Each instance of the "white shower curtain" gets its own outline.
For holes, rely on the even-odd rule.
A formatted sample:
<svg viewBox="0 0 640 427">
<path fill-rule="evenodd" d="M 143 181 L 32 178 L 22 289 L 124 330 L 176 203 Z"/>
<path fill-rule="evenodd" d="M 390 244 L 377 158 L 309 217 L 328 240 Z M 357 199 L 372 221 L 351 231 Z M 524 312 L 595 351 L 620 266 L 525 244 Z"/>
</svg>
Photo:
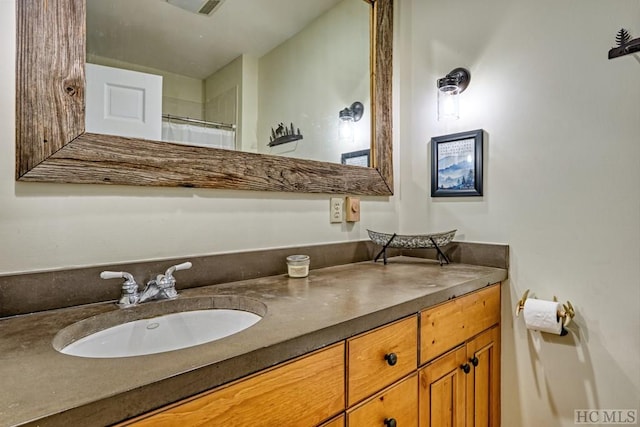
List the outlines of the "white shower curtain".
<svg viewBox="0 0 640 427">
<path fill-rule="evenodd" d="M 167 120 L 163 120 L 162 125 L 162 139 L 163 141 L 180 143 L 199 146 L 228 149 L 235 149 L 235 131 L 201 126 L 190 124 L 186 124 L 178 123 Z"/>
</svg>

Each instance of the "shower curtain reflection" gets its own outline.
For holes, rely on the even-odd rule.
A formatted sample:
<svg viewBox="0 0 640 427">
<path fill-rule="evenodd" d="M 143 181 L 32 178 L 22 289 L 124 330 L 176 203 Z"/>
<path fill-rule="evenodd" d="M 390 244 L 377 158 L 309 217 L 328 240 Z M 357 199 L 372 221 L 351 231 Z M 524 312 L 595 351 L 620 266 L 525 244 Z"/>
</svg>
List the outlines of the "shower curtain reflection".
<svg viewBox="0 0 640 427">
<path fill-rule="evenodd" d="M 194 123 L 180 123 L 171 119 L 163 118 L 162 125 L 162 140 L 165 141 L 197 146 L 227 149 L 235 150 L 235 130 L 221 129 L 216 128 Z"/>
</svg>

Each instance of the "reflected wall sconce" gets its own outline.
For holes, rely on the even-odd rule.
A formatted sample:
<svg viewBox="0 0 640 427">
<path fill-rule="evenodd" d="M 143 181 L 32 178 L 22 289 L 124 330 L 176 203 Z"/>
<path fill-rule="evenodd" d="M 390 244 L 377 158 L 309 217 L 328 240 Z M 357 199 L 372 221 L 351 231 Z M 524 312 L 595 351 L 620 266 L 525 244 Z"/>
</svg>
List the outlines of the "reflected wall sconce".
<svg viewBox="0 0 640 427">
<path fill-rule="evenodd" d="M 438 120 L 459 119 L 459 94 L 463 92 L 468 86 L 470 79 L 470 72 L 464 68 L 456 68 L 444 77 L 437 80 L 438 94 Z"/>
<path fill-rule="evenodd" d="M 339 132 L 341 140 L 353 142 L 354 138 L 354 124 L 362 118 L 364 111 L 364 105 L 360 102 L 356 101 L 349 106 L 339 112 L 339 117 L 340 121 L 339 126 Z"/>
</svg>

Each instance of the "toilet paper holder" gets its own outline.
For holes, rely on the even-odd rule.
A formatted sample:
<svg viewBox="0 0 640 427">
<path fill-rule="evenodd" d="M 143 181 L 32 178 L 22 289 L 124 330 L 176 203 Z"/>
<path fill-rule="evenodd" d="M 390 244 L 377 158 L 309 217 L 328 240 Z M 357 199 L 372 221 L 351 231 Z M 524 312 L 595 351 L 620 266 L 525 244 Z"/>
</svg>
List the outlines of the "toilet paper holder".
<svg viewBox="0 0 640 427">
<path fill-rule="evenodd" d="M 570 323 L 575 316 L 575 310 L 569 300 L 564 304 L 562 304 L 563 309 L 557 312 L 558 318 L 562 318 L 563 327 L 565 327 L 570 324 Z M 527 299 L 530 291 L 528 288 L 524 293 L 521 299 L 517 302 L 515 312 L 517 318 L 519 314 L 524 308 L 525 302 Z M 553 301 L 556 302 L 559 301 L 555 295 Z"/>
</svg>

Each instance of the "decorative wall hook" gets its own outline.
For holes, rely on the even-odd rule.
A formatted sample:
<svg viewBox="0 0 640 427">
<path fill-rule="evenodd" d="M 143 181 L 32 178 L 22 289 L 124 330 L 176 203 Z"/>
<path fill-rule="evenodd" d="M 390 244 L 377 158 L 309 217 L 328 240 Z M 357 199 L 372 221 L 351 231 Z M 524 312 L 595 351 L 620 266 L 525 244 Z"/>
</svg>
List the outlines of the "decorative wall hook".
<svg viewBox="0 0 640 427">
<path fill-rule="evenodd" d="M 608 58 L 611 59 L 622 56 L 637 52 L 640 52 L 640 38 L 631 39 L 629 32 L 626 29 L 622 28 L 616 33 L 616 42 L 617 46 L 609 50 L 608 54 Z"/>
</svg>

